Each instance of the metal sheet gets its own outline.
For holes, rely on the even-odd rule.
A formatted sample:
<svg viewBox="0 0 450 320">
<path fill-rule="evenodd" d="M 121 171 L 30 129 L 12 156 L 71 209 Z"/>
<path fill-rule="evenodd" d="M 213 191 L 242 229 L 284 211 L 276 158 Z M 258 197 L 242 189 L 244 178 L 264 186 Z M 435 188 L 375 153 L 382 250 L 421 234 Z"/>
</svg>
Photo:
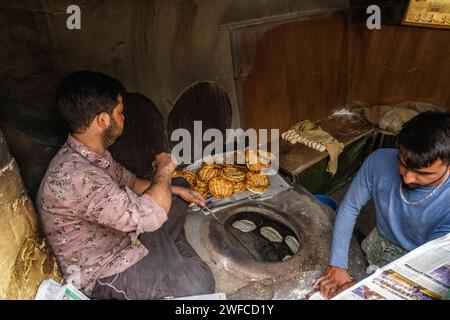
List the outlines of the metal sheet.
<svg viewBox="0 0 450 320">
<path fill-rule="evenodd" d="M 208 198 L 206 204 L 210 212 L 215 212 L 224 208 L 240 203 L 245 203 L 252 200 L 265 200 L 276 196 L 283 192 L 292 188 L 292 186 L 282 177 L 277 173 L 272 175 L 269 175 L 270 185 L 263 194 L 256 194 L 249 191 L 245 191 L 241 193 L 232 195 L 232 196 L 226 199 L 217 199 L 213 197 Z M 198 172 L 203 162 L 208 158 L 204 158 L 186 167 L 186 170 Z M 234 159 L 234 152 L 225 153 L 216 155 L 213 158 L 222 158 L 225 156 L 226 159 Z M 209 214 L 208 210 L 204 210 L 195 205 L 190 210 L 195 211 L 202 210 L 205 215 Z"/>
</svg>

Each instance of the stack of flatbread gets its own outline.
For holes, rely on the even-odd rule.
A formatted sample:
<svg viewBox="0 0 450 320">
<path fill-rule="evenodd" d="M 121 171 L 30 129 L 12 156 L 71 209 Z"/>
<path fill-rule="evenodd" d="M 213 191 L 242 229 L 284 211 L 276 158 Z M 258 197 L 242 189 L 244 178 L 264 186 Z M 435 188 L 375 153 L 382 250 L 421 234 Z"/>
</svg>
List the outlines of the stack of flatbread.
<svg viewBox="0 0 450 320">
<path fill-rule="evenodd" d="M 260 150 L 254 151 L 247 149 L 245 152 L 245 165 L 229 164 L 203 163 L 200 169 L 196 172 L 187 170 L 174 172 L 173 177 L 182 177 L 186 179 L 194 190 L 197 190 L 205 199 L 210 195 L 218 199 L 225 199 L 235 194 L 243 192 L 247 190 L 261 195 L 270 186 L 270 181 L 267 175 L 261 173 L 261 169 L 266 168 L 270 168 L 270 162 L 273 156 L 270 152 Z"/>
</svg>

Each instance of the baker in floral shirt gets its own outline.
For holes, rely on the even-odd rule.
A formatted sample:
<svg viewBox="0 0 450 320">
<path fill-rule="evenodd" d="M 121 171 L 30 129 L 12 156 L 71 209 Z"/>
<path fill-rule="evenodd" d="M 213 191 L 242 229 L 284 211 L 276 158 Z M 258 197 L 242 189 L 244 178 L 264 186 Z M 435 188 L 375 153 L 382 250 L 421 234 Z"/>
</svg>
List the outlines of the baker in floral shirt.
<svg viewBox="0 0 450 320">
<path fill-rule="evenodd" d="M 45 234 L 56 255 L 66 281 L 73 283 L 94 299 L 155 299 L 203 294 L 214 292 L 214 279 L 208 265 L 201 260 L 186 240 L 184 233 L 184 225 L 188 202 L 195 202 L 202 207 L 206 202 L 199 193 L 191 189 L 185 180 L 179 181 L 178 185 L 173 185 L 171 177 L 177 165 L 170 154 L 162 153 L 155 157 L 156 169 L 152 182 L 139 178 L 116 162 L 107 149 L 122 133 L 124 124 L 122 96 L 125 89 L 117 80 L 103 74 L 80 70 L 63 79 L 58 89 L 57 106 L 62 116 L 70 125 L 71 131 L 66 142 L 51 162 L 39 189 L 36 201 Z"/>
</svg>

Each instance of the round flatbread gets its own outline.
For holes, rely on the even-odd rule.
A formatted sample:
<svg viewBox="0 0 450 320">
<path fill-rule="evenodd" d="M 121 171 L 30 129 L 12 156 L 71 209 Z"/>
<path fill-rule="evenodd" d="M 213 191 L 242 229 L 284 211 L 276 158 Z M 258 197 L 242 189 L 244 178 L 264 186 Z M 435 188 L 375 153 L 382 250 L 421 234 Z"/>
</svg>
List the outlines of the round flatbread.
<svg viewBox="0 0 450 320">
<path fill-rule="evenodd" d="M 228 180 L 232 182 L 241 182 L 245 180 L 245 172 L 238 168 L 238 167 L 232 165 L 228 165 L 223 168 L 223 177 Z"/>
<path fill-rule="evenodd" d="M 172 178 L 182 177 L 183 178 L 192 186 L 193 186 L 197 183 L 198 177 L 196 173 L 191 171 L 174 171 L 172 175 Z"/>
<path fill-rule="evenodd" d="M 245 181 L 245 185 L 246 189 L 254 193 L 260 194 L 264 193 L 269 186 L 270 182 L 269 178 L 265 175 L 253 172 L 248 172 L 246 175 Z"/>
<path fill-rule="evenodd" d="M 235 194 L 243 192 L 246 190 L 246 187 L 244 183 L 242 182 L 235 182 L 237 183 L 233 183 L 234 191 Z"/>
<path fill-rule="evenodd" d="M 298 251 L 300 246 L 298 240 L 294 237 L 290 235 L 289 235 L 285 237 L 285 242 L 293 253 L 296 254 Z"/>
<path fill-rule="evenodd" d="M 245 188 L 249 191 L 256 194 L 263 194 L 267 189 L 267 187 L 258 187 L 251 185 L 253 184 L 245 183 Z"/>
<path fill-rule="evenodd" d="M 224 199 L 230 197 L 234 192 L 234 188 L 233 183 L 219 177 L 215 177 L 210 179 L 208 185 L 209 191 L 211 195 L 219 199 Z"/>
<path fill-rule="evenodd" d="M 272 242 L 282 243 L 283 239 L 283 238 L 278 231 L 277 231 L 271 227 L 263 227 L 260 229 L 260 233 L 266 238 Z"/>
<path fill-rule="evenodd" d="M 204 164 L 198 172 L 198 176 L 200 180 L 204 181 L 208 181 L 214 177 L 216 177 L 221 176 L 222 172 L 222 169 L 218 166 L 216 165 Z"/>
<path fill-rule="evenodd" d="M 237 229 L 243 232 L 250 232 L 256 229 L 257 228 L 254 222 L 251 221 L 246 219 L 241 219 L 243 220 L 238 220 L 234 222 L 233 222 L 232 226 Z"/>
</svg>

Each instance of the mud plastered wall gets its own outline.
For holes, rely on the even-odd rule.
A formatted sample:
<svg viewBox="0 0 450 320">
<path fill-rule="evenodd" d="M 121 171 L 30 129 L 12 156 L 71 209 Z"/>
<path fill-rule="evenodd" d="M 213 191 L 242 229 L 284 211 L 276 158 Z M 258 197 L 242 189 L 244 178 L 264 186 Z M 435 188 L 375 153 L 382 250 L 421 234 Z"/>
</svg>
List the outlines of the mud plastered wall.
<svg viewBox="0 0 450 320">
<path fill-rule="evenodd" d="M 39 285 L 45 279 L 51 278 L 57 281 L 62 281 L 56 261 L 49 247 L 39 232 L 37 216 L 30 199 L 26 194 L 16 162 L 10 155 L 3 135 L 0 130 L 0 227 L 2 231 L 0 235 L 0 299 L 34 299 Z"/>
<path fill-rule="evenodd" d="M 241 127 L 241 121 L 238 110 L 229 33 L 229 25 L 273 17 L 320 10 L 346 9 L 348 1 L 336 0 L 307 1 L 291 0 L 246 1 L 230 0 L 215 1 L 205 0 L 160 0 L 156 1 L 124 0 L 91 0 L 87 1 L 51 0 L 3 0 L 0 4 L 0 87 L 0 126 L 6 135 L 12 154 L 16 157 L 28 189 L 33 196 L 49 161 L 65 138 L 65 132 L 59 129 L 61 123 L 54 108 L 55 89 L 60 79 L 68 73 L 82 69 L 104 72 L 117 78 L 132 92 L 137 92 L 149 98 L 156 106 L 167 122 L 169 112 L 182 93 L 193 84 L 204 81 L 217 83 L 226 93 L 232 107 L 232 127 Z M 65 24 L 69 16 L 66 11 L 68 6 L 76 3 L 81 8 L 81 30 L 69 30 Z M 36 156 L 31 158 L 23 149 L 33 149 Z M 216 107 L 212 103 L 211 113 Z"/>
<path fill-rule="evenodd" d="M 217 82 L 227 93 L 233 108 L 237 111 L 228 29 L 220 27 L 230 23 L 270 16 L 327 8 L 334 9 L 347 7 L 347 1 L 337 0 L 307 1 L 289 0 L 249 1 L 227 0 L 220 1 L 194 0 L 125 1 L 99 0 L 82 1 L 30 0 L 17 1 L 7 0 L 0 5 L 0 21 L 5 27 L 0 30 L 1 42 L 7 45 L 0 50 L 0 96 L 22 99 L 38 107 L 50 118 L 53 112 L 52 108 L 54 89 L 59 79 L 69 72 L 81 69 L 89 69 L 104 72 L 120 79 L 130 91 L 138 92 L 150 98 L 161 110 L 162 114 L 166 116 L 180 93 L 193 83 L 206 80 Z M 66 26 L 67 15 L 66 10 L 72 3 L 81 7 L 81 30 L 68 30 Z M 234 112 L 233 125 L 237 126 L 239 122 L 238 112 Z"/>
</svg>

